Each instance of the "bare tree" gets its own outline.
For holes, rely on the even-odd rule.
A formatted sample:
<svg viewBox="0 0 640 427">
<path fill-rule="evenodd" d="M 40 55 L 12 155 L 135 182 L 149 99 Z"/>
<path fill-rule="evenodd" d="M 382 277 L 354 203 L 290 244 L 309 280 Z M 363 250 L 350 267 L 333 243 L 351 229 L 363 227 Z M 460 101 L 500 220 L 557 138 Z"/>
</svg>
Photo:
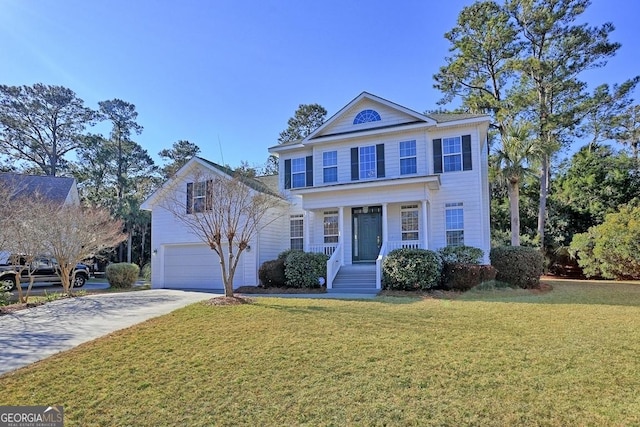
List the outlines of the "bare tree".
<svg viewBox="0 0 640 427">
<path fill-rule="evenodd" d="M 162 207 L 167 210 L 193 234 L 212 249 L 219 258 L 226 297 L 233 297 L 233 280 L 241 254 L 249 247 L 250 243 L 260 229 L 274 221 L 280 216 L 277 206 L 283 202 L 282 198 L 271 192 L 257 181 L 229 169 L 228 174 L 212 174 L 196 173 L 193 177 L 193 182 L 188 183 L 186 198 L 184 192 L 167 189 L 167 196 Z M 197 194 L 204 197 L 193 197 Z"/>
<path fill-rule="evenodd" d="M 62 206 L 51 204 L 43 204 L 40 211 L 49 218 L 50 228 L 44 238 L 45 252 L 57 260 L 59 269 L 58 273 L 62 284 L 64 293 L 70 293 L 75 279 L 75 268 L 78 263 L 101 251 L 113 248 L 126 239 L 126 235 L 122 231 L 122 222 L 112 218 L 108 211 L 100 208 L 84 208 L 77 206 Z"/>
</svg>

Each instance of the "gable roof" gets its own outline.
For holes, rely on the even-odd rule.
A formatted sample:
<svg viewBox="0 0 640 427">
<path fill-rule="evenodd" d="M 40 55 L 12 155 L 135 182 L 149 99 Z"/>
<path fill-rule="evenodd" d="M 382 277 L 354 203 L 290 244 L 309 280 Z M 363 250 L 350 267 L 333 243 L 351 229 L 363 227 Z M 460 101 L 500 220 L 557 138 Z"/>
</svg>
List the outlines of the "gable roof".
<svg viewBox="0 0 640 427">
<path fill-rule="evenodd" d="M 237 174 L 231 169 L 200 157 L 194 156 L 184 165 L 170 178 L 159 188 L 150 195 L 141 205 L 141 209 L 146 210 L 151 210 L 152 206 L 163 191 L 167 189 L 176 179 L 182 175 L 196 163 L 208 169 L 212 169 L 233 178 Z M 283 197 L 279 194 L 277 184 L 274 188 L 268 179 L 263 180 L 261 179 L 270 177 L 259 177 L 253 178 L 241 175 L 240 180 L 250 188 L 256 191 L 276 197 Z M 276 184 L 277 182 L 277 174 L 276 176 Z"/>
<path fill-rule="evenodd" d="M 7 186 L 13 186 L 16 190 L 15 197 L 27 197 L 34 196 L 38 194 L 51 201 L 63 204 L 67 199 L 75 184 L 75 179 L 68 177 L 61 177 L 34 175 L 27 175 L 9 172 L 4 172 L 0 174 L 0 185 Z"/>
<path fill-rule="evenodd" d="M 438 123 L 446 123 L 456 121 L 475 119 L 488 119 L 488 116 L 484 114 L 458 113 L 434 113 L 430 114 L 425 115 Z"/>
<path fill-rule="evenodd" d="M 323 132 L 339 119 L 343 114 L 362 101 L 367 100 L 376 104 L 380 104 L 403 113 L 414 119 L 412 123 L 421 123 L 429 125 L 434 125 L 436 124 L 434 120 L 422 114 L 383 98 L 364 91 L 356 97 L 305 138 L 303 139 L 302 143 L 310 141 L 323 135 Z M 411 124 L 411 122 L 400 124 L 401 125 Z M 366 130 L 371 130 L 371 128 L 367 128 Z"/>
</svg>

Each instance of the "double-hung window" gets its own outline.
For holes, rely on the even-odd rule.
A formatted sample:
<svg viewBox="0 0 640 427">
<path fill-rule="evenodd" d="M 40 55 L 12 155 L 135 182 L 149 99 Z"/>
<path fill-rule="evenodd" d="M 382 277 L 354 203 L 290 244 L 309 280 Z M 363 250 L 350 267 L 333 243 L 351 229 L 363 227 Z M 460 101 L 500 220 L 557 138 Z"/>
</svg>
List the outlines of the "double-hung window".
<svg viewBox="0 0 640 427">
<path fill-rule="evenodd" d="M 326 152 L 323 152 L 323 182 L 327 183 L 338 182 L 337 169 L 337 151 L 330 151 Z"/>
<path fill-rule="evenodd" d="M 200 213 L 212 209 L 212 194 L 213 180 L 208 180 L 206 181 L 202 181 L 190 183 L 187 184 L 187 195 L 186 210 L 188 214 L 195 213 Z"/>
<path fill-rule="evenodd" d="M 304 250 L 304 236 L 303 217 L 302 213 L 297 215 L 291 215 L 290 220 L 290 249 Z"/>
<path fill-rule="evenodd" d="M 451 138 L 443 138 L 442 142 L 443 154 L 443 166 L 444 172 L 458 171 L 462 170 L 462 154 L 461 137 L 453 137 Z"/>
<path fill-rule="evenodd" d="M 445 208 L 446 230 L 446 240 L 447 246 L 460 246 L 464 245 L 464 222 L 463 203 L 446 203 Z"/>
<path fill-rule="evenodd" d="M 359 159 L 359 175 L 360 179 L 365 179 L 374 178 L 377 176 L 376 169 L 376 146 L 366 146 L 360 148 Z"/>
<path fill-rule="evenodd" d="M 338 218 L 338 211 L 324 211 L 324 243 L 337 243 L 339 235 Z"/>
<path fill-rule="evenodd" d="M 407 241 L 419 240 L 419 216 L 418 205 L 402 205 L 401 208 L 401 218 L 402 240 Z"/>
<path fill-rule="evenodd" d="M 292 186 L 294 188 L 300 188 L 306 186 L 306 165 L 305 158 L 296 158 L 291 160 Z"/>
<path fill-rule="evenodd" d="M 401 175 L 412 174 L 417 173 L 416 146 L 416 140 L 411 140 L 409 141 L 404 141 L 400 142 L 399 147 L 400 153 L 400 171 Z"/>
</svg>

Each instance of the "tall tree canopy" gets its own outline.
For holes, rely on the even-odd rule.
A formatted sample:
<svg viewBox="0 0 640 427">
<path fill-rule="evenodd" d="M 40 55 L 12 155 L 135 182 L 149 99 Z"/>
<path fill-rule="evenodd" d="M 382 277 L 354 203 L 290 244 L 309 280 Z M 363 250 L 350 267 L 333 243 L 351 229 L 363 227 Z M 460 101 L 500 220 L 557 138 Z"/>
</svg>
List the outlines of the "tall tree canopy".
<svg viewBox="0 0 640 427">
<path fill-rule="evenodd" d="M 491 114 L 501 137 L 505 136 L 505 124 L 512 120 L 530 122 L 534 128 L 532 135 L 542 152 L 539 174 L 538 238 L 540 245 L 544 245 L 547 202 L 552 161 L 561 148 L 566 147 L 576 134 L 578 126 L 595 104 L 587 90 L 586 83 L 580 79 L 584 71 L 604 66 L 621 46 L 612 42 L 608 38 L 614 27 L 609 23 L 594 27 L 577 23 L 589 5 L 590 0 L 507 0 L 501 5 L 493 1 L 478 1 L 461 12 L 456 28 L 445 35 L 451 43 L 451 55 L 435 77 L 435 87 L 443 91 L 445 102 L 460 97 L 468 111 Z M 602 101 L 612 103 L 607 113 L 614 113 L 622 104 L 615 104 L 616 96 L 606 97 L 596 93 Z M 620 86 L 630 91 L 638 81 L 629 81 Z"/>
<path fill-rule="evenodd" d="M 164 178 L 167 179 L 174 175 L 189 159 L 198 155 L 201 150 L 197 145 L 186 140 L 180 140 L 173 143 L 171 148 L 161 150 L 158 154 L 163 160 L 167 162 L 162 168 L 162 173 Z"/>
<path fill-rule="evenodd" d="M 328 111 L 318 104 L 300 104 L 293 117 L 288 120 L 288 127 L 284 131 L 280 133 L 278 140 L 279 144 L 295 141 L 304 138 L 324 123 Z"/>
<path fill-rule="evenodd" d="M 84 102 L 70 89 L 64 87 L 38 83 L 31 86 L 12 86 L 0 85 L 0 152 L 16 162 L 25 162 L 27 167 L 36 167 L 47 175 L 56 176 L 65 160 L 63 156 L 82 145 L 84 132 L 87 126 L 95 122 L 96 112 L 84 106 Z"/>
</svg>

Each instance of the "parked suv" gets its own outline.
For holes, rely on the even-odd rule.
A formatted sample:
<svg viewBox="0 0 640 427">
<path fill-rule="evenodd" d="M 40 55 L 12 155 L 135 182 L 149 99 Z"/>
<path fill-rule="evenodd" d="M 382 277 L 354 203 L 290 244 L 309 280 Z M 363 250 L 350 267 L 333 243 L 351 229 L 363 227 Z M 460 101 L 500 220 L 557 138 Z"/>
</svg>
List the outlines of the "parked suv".
<svg viewBox="0 0 640 427">
<path fill-rule="evenodd" d="M 34 278 L 34 284 L 48 284 L 52 285 L 61 284 L 60 278 L 58 274 L 59 268 L 57 261 L 53 258 L 44 256 L 39 256 L 34 259 L 28 270 L 24 263 L 24 258 L 20 259 L 19 257 L 5 257 L 5 259 L 0 261 L 0 291 L 10 291 L 16 288 L 16 282 L 17 272 L 19 268 L 23 268 L 21 276 L 21 282 L 22 286 L 28 286 L 30 279 L 27 271 L 31 271 Z M 83 287 L 90 276 L 90 270 L 85 264 L 77 264 L 75 270 L 75 279 L 72 287 Z M 18 258 L 18 262 L 23 265 L 15 264 L 15 258 Z"/>
</svg>

